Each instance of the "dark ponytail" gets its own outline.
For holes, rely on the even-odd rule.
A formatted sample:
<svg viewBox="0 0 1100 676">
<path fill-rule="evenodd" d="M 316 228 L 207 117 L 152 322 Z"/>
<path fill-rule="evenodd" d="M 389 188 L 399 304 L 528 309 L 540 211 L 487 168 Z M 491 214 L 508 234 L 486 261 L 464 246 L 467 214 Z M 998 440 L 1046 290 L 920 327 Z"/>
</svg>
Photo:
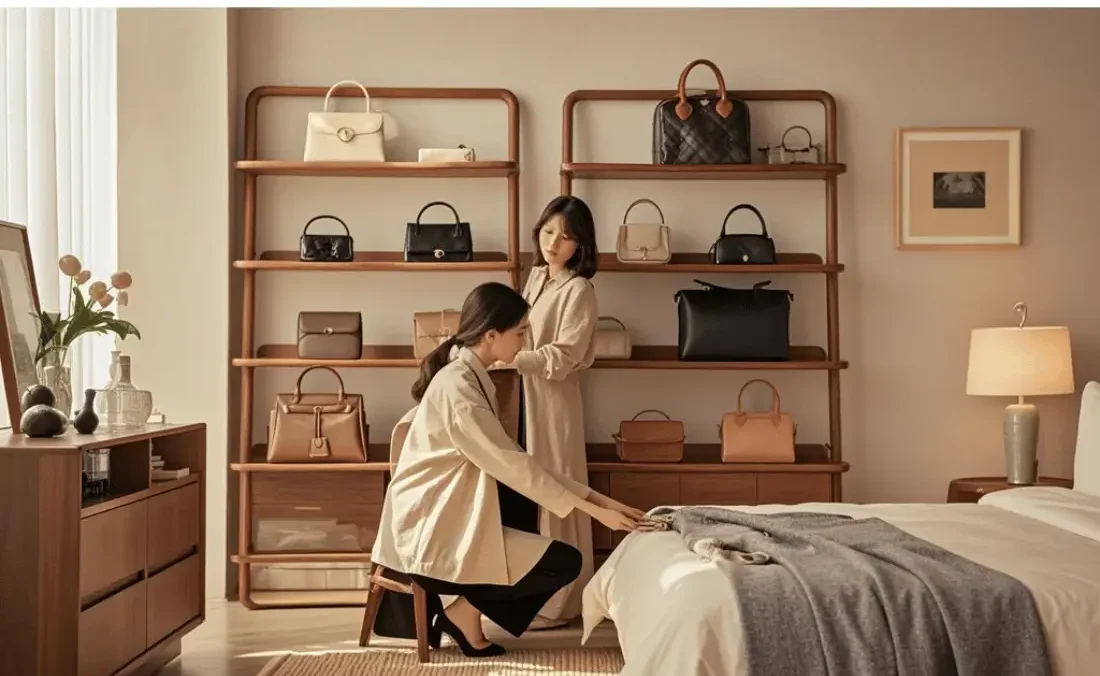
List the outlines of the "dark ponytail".
<svg viewBox="0 0 1100 676">
<path fill-rule="evenodd" d="M 509 286 L 498 282 L 488 282 L 475 287 L 464 301 L 457 332 L 430 352 L 420 363 L 418 377 L 411 389 L 412 396 L 417 403 L 421 401 L 435 375 L 448 364 L 451 349 L 456 346 L 473 348 L 490 329 L 502 332 L 512 329 L 520 323 L 526 315 L 529 307 L 523 296 Z"/>
</svg>

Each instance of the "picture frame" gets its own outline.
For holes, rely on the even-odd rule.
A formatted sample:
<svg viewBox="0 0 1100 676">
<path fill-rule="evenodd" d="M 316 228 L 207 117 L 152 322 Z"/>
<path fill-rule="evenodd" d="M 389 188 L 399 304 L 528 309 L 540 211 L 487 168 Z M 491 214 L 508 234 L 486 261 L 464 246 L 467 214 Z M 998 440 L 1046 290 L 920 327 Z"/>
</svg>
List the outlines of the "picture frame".
<svg viewBox="0 0 1100 676">
<path fill-rule="evenodd" d="M 1021 151 L 1022 129 L 1013 127 L 944 127 L 920 128 L 904 127 L 895 131 L 894 201 L 895 205 L 895 246 L 902 250 L 963 250 L 1012 248 L 1021 246 Z"/>
<path fill-rule="evenodd" d="M 26 226 L 0 220 L 0 374 L 2 372 L 4 404 L 0 409 L 0 428 L 9 427 L 17 431 L 22 413 L 21 398 L 24 391 L 38 382 L 35 358 L 39 332 L 37 321 L 31 313 L 38 314 L 40 307 Z"/>
</svg>

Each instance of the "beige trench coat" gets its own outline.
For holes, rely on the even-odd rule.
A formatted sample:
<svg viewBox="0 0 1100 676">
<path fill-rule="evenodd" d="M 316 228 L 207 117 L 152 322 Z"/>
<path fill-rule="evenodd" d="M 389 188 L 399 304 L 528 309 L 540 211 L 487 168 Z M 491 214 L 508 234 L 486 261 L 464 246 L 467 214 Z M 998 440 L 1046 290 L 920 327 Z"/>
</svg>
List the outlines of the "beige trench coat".
<svg viewBox="0 0 1100 676">
<path fill-rule="evenodd" d="M 502 482 L 562 519 L 585 501 L 591 491 L 587 486 L 544 469 L 512 441 L 496 415 L 496 389 L 484 366 L 472 351 L 463 347 L 452 352 L 453 360 L 434 377 L 413 416 L 384 500 L 378 533 L 372 551 L 372 561 L 398 572 L 411 573 L 454 583 L 512 585 L 522 578 L 544 554 L 550 539 L 501 526 L 496 482 Z"/>
<path fill-rule="evenodd" d="M 517 355 L 513 365 L 523 377 L 526 436 L 525 449 L 543 467 L 587 486 L 587 463 L 580 372 L 593 363 L 598 312 L 595 289 L 590 281 L 567 270 L 549 279 L 547 266 L 534 267 L 525 285 L 524 296 L 531 306 L 526 350 Z M 583 553 L 582 570 L 576 581 L 559 591 L 544 607 L 540 615 L 552 619 L 573 619 L 581 614 L 583 589 L 593 574 L 592 545 L 592 520 L 587 514 L 577 511 L 563 517 L 541 508 L 539 522 L 540 535 L 572 544 Z"/>
</svg>

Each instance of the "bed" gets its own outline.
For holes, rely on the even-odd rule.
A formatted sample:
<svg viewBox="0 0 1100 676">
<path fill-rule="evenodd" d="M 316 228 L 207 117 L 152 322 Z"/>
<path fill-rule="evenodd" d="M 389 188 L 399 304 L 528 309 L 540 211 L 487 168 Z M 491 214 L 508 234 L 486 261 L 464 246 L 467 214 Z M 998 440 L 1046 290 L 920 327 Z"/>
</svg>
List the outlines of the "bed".
<svg viewBox="0 0 1100 676">
<path fill-rule="evenodd" d="M 987 494 L 976 504 L 871 504 L 821 503 L 741 507 L 747 513 L 813 512 L 848 515 L 855 518 L 876 516 L 901 530 L 1021 582 L 1034 600 L 1053 676 L 1089 676 L 1100 673 L 1100 543 L 1100 384 L 1090 381 L 1083 392 L 1074 467 L 1074 488 L 1024 487 Z M 714 563 L 690 551 L 678 532 L 630 533 L 585 587 L 582 643 L 603 619 L 614 621 L 625 660 L 622 676 L 663 675 L 690 676 L 750 676 L 743 636 L 744 629 L 734 587 Z"/>
</svg>

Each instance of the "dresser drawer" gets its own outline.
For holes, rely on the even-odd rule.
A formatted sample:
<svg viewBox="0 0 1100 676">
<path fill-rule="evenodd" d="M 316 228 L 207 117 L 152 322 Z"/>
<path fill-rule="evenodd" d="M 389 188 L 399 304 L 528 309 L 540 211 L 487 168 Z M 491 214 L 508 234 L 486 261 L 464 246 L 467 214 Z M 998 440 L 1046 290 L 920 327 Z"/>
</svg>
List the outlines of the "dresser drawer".
<svg viewBox="0 0 1100 676">
<path fill-rule="evenodd" d="M 148 520 L 147 538 L 148 542 L 148 571 L 151 575 L 197 549 L 200 541 L 200 494 L 198 482 L 155 496 L 147 500 Z"/>
<path fill-rule="evenodd" d="M 831 502 L 831 474 L 762 473 L 757 475 L 757 495 L 759 504 L 797 504 L 807 502 Z"/>
<path fill-rule="evenodd" d="M 146 647 L 146 609 L 147 605 L 146 582 L 140 581 L 124 589 L 81 612 L 79 617 L 78 652 L 79 676 L 109 676 L 143 652 Z"/>
<path fill-rule="evenodd" d="M 203 562 L 196 553 L 159 573 L 150 577 L 147 583 L 148 609 L 146 625 L 146 645 L 152 647 L 188 622 L 201 614 Z"/>
<path fill-rule="evenodd" d="M 145 574 L 147 538 L 147 501 L 139 501 L 85 518 L 81 521 L 80 544 L 80 594 L 82 598 L 122 585 L 130 578 L 137 579 Z"/>
</svg>

